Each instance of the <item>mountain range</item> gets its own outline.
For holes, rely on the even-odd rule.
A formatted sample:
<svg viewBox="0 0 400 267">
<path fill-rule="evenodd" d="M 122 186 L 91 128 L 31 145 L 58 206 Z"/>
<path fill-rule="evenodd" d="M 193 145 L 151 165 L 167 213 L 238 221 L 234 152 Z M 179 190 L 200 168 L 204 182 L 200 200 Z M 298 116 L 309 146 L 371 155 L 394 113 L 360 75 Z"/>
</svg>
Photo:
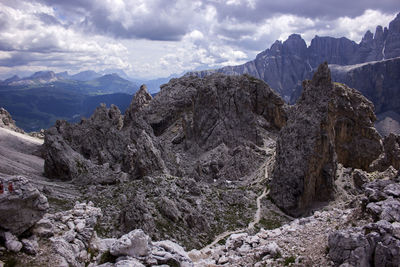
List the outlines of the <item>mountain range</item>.
<svg viewBox="0 0 400 267">
<path fill-rule="evenodd" d="M 399 68 L 400 62 L 400 13 L 387 27 L 377 26 L 374 34 L 370 31 L 366 32 L 361 42 L 357 43 L 344 37 L 340 38 L 315 36 L 308 47 L 303 38 L 298 34 L 291 34 L 286 41 L 275 41 L 270 48 L 258 54 L 255 59 L 244 64 L 236 66 L 229 66 L 213 70 L 195 71 L 185 74 L 203 77 L 216 72 L 234 75 L 247 74 L 265 81 L 269 85 L 289 103 L 295 103 L 302 91 L 302 81 L 311 78 L 317 66 L 326 60 L 332 70 L 332 77 L 335 81 L 345 83 L 361 92 L 374 103 L 379 120 L 377 127 L 383 135 L 391 131 L 400 134 L 400 114 L 398 86 L 400 82 Z M 37 98 L 46 99 L 46 91 L 58 92 L 58 99 L 70 99 L 75 92 L 78 99 L 87 98 L 91 96 L 118 93 L 133 94 L 138 88 L 138 84 L 147 84 L 149 92 L 153 94 L 160 90 L 160 86 L 178 75 L 152 80 L 142 80 L 129 78 L 122 70 L 109 70 L 101 73 L 90 70 L 71 75 L 66 72 L 56 73 L 52 71 L 45 71 L 37 72 L 30 76 L 22 78 L 14 76 L 0 82 L 0 104 L 10 111 L 16 120 L 18 125 L 26 130 L 35 130 L 32 123 L 28 126 L 31 115 L 26 116 L 26 112 L 32 113 L 31 108 L 22 113 L 20 106 L 26 106 L 26 103 L 17 102 L 16 95 L 21 94 L 28 98 L 33 95 Z M 76 108 L 76 112 L 70 111 L 68 116 L 61 116 L 52 114 L 53 119 L 47 119 L 47 122 L 35 121 L 41 127 L 49 128 L 56 118 L 70 118 L 70 113 L 74 113 L 74 118 L 91 114 L 82 113 L 80 108 Z M 121 110 L 128 105 L 128 100 L 123 103 L 114 102 Z M 110 99 L 119 99 L 110 95 Z M 12 97 L 12 102 L 6 100 Z M 9 96 L 3 98 L 4 93 Z"/>
<path fill-rule="evenodd" d="M 26 131 L 35 131 L 48 128 L 53 125 L 57 119 L 64 119 L 70 121 L 76 121 L 83 117 L 88 117 L 100 103 L 105 103 L 109 105 L 114 104 L 123 110 L 127 108 L 130 102 L 132 95 L 138 90 L 138 86 L 132 82 L 122 78 L 116 74 L 110 74 L 102 75 L 92 71 L 86 71 L 74 75 L 70 75 L 66 72 L 58 73 L 51 71 L 39 71 L 28 77 L 22 77 L 14 76 L 0 83 L 0 105 L 10 111 L 16 121 L 17 125 Z"/>
<path fill-rule="evenodd" d="M 255 59 L 244 64 L 235 66 L 227 66 L 219 69 L 194 72 L 189 72 L 188 75 L 196 75 L 202 77 L 216 72 L 228 74 L 238 75 L 246 73 L 263 80 L 278 92 L 283 97 L 288 101 L 290 100 L 292 95 L 301 84 L 304 79 L 310 78 L 318 65 L 325 61 L 329 63 L 343 66 L 383 60 L 400 57 L 400 14 L 390 23 L 388 28 L 380 26 L 376 27 L 375 35 L 367 31 L 359 44 L 344 37 L 340 38 L 315 36 L 311 41 L 309 47 L 299 34 L 292 34 L 283 42 L 278 40 L 268 49 L 258 54 Z"/>
<path fill-rule="evenodd" d="M 400 266 L 400 136 L 391 134 L 383 138 L 374 127 L 376 117 L 374 110 L 390 116 L 399 112 L 400 57 L 386 58 L 397 46 L 387 46 L 396 39 L 396 23 L 392 22 L 387 30 L 378 28 L 369 51 L 356 44 L 352 49 L 338 48 L 323 55 L 332 39 L 322 42 L 320 54 L 310 54 L 310 47 L 296 46 L 303 38 L 294 34 L 275 51 L 276 57 L 267 49 L 264 65 L 271 64 L 268 75 L 274 75 L 287 85 L 297 77 L 288 76 L 287 71 L 303 73 L 302 91 L 296 82 L 284 101 L 267 83 L 248 74 L 234 75 L 214 73 L 203 78 L 192 75 L 170 80 L 154 98 L 143 84 L 133 97 L 115 90 L 128 90 L 126 80 L 118 74 L 99 75 L 89 70 L 72 78 L 68 73 L 40 72 L 25 78 L 13 77 L 2 82 L 0 100 L 11 105 L 14 117 L 30 126 L 57 121 L 47 130 L 27 135 L 15 125 L 13 118 L 7 110 L 0 108 L 0 262 L 7 266 L 191 266 Z M 309 81 L 315 61 L 331 59 L 335 64 L 321 63 Z M 273 60 L 285 64 L 292 69 L 273 69 Z M 70 123 L 93 110 L 97 106 L 92 116 L 77 123 Z M 300 56 L 304 52 L 308 70 L 302 69 Z M 130 102 L 129 106 L 123 108 L 108 104 Z M 382 31 L 383 47 L 377 40 Z M 357 63 L 361 58 L 372 61 Z M 358 86 L 359 91 L 346 85 Z M 385 119 L 383 126 L 392 123 Z"/>
</svg>

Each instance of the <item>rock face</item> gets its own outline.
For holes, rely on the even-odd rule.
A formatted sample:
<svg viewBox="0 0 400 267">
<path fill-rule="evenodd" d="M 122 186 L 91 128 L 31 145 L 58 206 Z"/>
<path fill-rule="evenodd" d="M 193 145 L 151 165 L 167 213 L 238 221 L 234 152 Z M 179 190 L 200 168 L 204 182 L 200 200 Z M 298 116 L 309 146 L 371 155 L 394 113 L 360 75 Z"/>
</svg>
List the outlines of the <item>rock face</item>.
<svg viewBox="0 0 400 267">
<path fill-rule="evenodd" d="M 117 107 L 112 105 L 109 110 L 102 104 L 88 120 L 84 120 L 78 125 L 68 123 L 64 121 L 58 121 L 56 126 L 47 130 L 45 135 L 44 150 L 46 151 L 44 168 L 46 176 L 53 177 L 64 180 L 75 180 L 82 183 L 114 183 L 119 180 L 124 179 L 124 174 L 121 170 L 121 165 L 116 162 L 120 155 L 120 151 L 124 145 L 123 138 L 118 131 L 122 125 L 122 117 Z"/>
<path fill-rule="evenodd" d="M 400 69 L 400 59 L 397 58 L 365 64 L 345 67 L 341 66 L 332 66 L 333 79 L 338 82 L 342 82 L 350 86 L 359 90 L 371 101 L 374 103 L 377 114 L 390 111 L 400 113 L 400 105 L 397 100 L 400 96 L 397 88 L 400 81 L 400 75 L 398 70 Z"/>
<path fill-rule="evenodd" d="M 389 28 L 378 26 L 374 36 L 369 30 L 364 36 L 361 42 L 358 44 L 346 38 L 321 37 L 317 36 L 313 38 L 309 47 L 307 47 L 304 40 L 298 34 L 293 34 L 284 42 L 277 41 L 268 49 L 257 55 L 257 58 L 242 65 L 224 67 L 220 69 L 209 71 L 203 71 L 190 73 L 202 77 L 217 72 L 233 75 L 238 75 L 246 73 L 265 81 L 281 95 L 287 101 L 295 102 L 300 95 L 301 91 L 301 81 L 310 78 L 318 65 L 326 61 L 331 64 L 335 64 L 343 66 L 395 58 L 400 56 L 400 13 L 396 18 L 389 24 Z M 361 91 L 364 88 L 345 83 Z M 369 83 L 369 76 L 365 76 L 363 83 Z M 372 82 L 370 86 L 376 86 Z M 399 102 L 397 97 L 395 101 Z"/>
<path fill-rule="evenodd" d="M 384 150 L 382 154 L 377 160 L 373 162 L 370 169 L 373 170 L 383 171 L 385 170 L 390 166 L 391 166 L 396 169 L 400 169 L 400 136 L 391 133 L 383 139 L 383 148 Z"/>
<path fill-rule="evenodd" d="M 9 129 L 20 133 L 24 133 L 24 131 L 16 126 L 14 121 L 8 111 L 3 108 L 0 108 L 0 127 Z"/>
<path fill-rule="evenodd" d="M 74 125 L 61 121 L 46 132 L 45 145 L 45 175 L 59 179 L 80 181 L 84 183 L 111 183 L 126 177 L 137 178 L 159 173 L 197 177 L 210 180 L 222 175 L 234 179 L 245 176 L 256 162 L 261 163 L 262 158 L 252 152 L 243 148 L 251 144 L 261 146 L 266 135 L 281 128 L 286 123 L 286 115 L 283 101 L 264 83 L 248 76 L 232 77 L 221 75 L 214 75 L 203 79 L 188 77 L 174 79 L 164 87 L 154 101 L 143 86 L 135 95 L 131 106 L 127 111 L 123 120 L 118 109 L 113 105 L 109 110 L 104 106 L 99 107 L 90 119 Z M 254 158 L 255 162 L 250 162 L 248 166 L 239 168 L 235 165 L 241 157 Z M 238 152 L 232 154 L 233 149 Z M 212 155 L 217 157 L 211 160 Z"/>
<path fill-rule="evenodd" d="M 382 150 L 379 135 L 373 127 L 375 116 L 373 112 L 373 105 L 358 92 L 344 85 L 332 83 L 329 69 L 327 63 L 321 65 L 311 81 L 304 81 L 304 90 L 302 96 L 289 113 L 287 125 L 281 130 L 277 143 L 276 157 L 271 188 L 271 196 L 277 205 L 293 216 L 297 216 L 305 212 L 314 204 L 332 199 L 333 194 L 333 186 L 336 173 L 336 166 L 338 162 L 348 167 L 367 169 L 373 160 L 379 156 Z"/>
<path fill-rule="evenodd" d="M 326 61 L 333 64 L 344 65 L 348 65 L 352 63 L 354 55 L 358 51 L 358 46 L 355 42 L 348 39 L 344 37 L 340 38 L 326 37 L 315 36 L 312 40 L 310 45 L 308 49 L 309 51 L 309 59 L 310 65 L 314 68 L 322 62 Z"/>
<path fill-rule="evenodd" d="M 29 183 L 27 179 L 21 176 L 16 176 L 0 180 L 6 189 L 11 182 L 13 190 L 11 192 L 7 190 L 0 194 L 0 225 L 2 229 L 10 232 L 16 235 L 20 235 L 34 225 L 38 221 L 41 219 L 46 212 L 49 206 L 47 198 Z"/>
<path fill-rule="evenodd" d="M 343 264 L 349 264 L 353 266 L 400 266 L 400 260 L 400 184 L 398 178 L 395 180 L 378 180 L 365 185 L 365 193 L 366 197 L 363 200 L 364 209 L 366 213 L 372 215 L 375 221 L 362 227 L 356 227 L 331 233 L 328 241 L 329 251 L 329 255 L 336 266 Z"/>
<path fill-rule="evenodd" d="M 154 239 L 175 238 L 187 246 L 198 246 L 209 241 L 213 233 L 247 225 L 256 206 L 252 206 L 260 188 L 260 170 L 265 164 L 266 159 L 272 156 L 276 134 L 286 122 L 286 106 L 283 100 L 263 82 L 247 75 L 233 77 L 217 73 L 203 79 L 196 77 L 186 77 L 174 79 L 162 87 L 161 92 L 153 99 L 143 86 L 135 95 L 123 119 L 117 108 L 101 106 L 95 112 L 92 117 L 76 125 L 61 121 L 46 132 L 44 147 L 45 153 L 45 173 L 49 178 L 71 180 L 75 183 L 92 186 L 84 188 L 93 201 L 105 205 L 105 218 L 110 225 L 118 217 L 119 225 L 111 230 L 116 236 L 140 227 Z"/>
<path fill-rule="evenodd" d="M 248 74 L 259 79 L 263 80 L 267 83 L 282 96 L 288 101 L 292 90 L 298 86 L 301 86 L 301 82 L 306 75 L 310 70 L 311 67 L 308 63 L 308 56 L 307 45 L 300 35 L 296 34 L 291 34 L 287 40 L 282 43 L 281 41 L 277 41 L 268 49 L 258 54 L 254 60 L 238 66 L 229 66 L 213 71 L 203 71 L 191 73 L 189 75 L 196 75 L 203 77 L 215 72 L 223 73 L 233 75 Z M 282 70 L 285 70 L 283 74 Z"/>
</svg>

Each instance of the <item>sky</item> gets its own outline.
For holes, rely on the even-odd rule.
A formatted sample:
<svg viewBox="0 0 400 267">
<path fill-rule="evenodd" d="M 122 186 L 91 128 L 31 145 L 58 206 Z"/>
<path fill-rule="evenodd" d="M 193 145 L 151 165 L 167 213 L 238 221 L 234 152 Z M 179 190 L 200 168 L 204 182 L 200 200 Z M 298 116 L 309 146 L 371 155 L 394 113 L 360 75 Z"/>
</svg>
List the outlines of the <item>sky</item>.
<svg viewBox="0 0 400 267">
<path fill-rule="evenodd" d="M 241 64 L 255 58 L 256 54 L 268 48 L 277 40 L 285 40 L 291 33 L 298 33 L 309 43 L 315 35 L 323 36 L 344 37 L 359 42 L 367 30 L 374 32 L 377 25 L 387 26 L 400 10 L 400 0 L 326 0 L 322 1 L 298 0 L 198 0 L 57 0 L 0 0 L 0 79 L 4 79 L 16 74 L 24 76 L 37 71 L 50 70 L 57 72 L 67 71 L 72 74 L 85 70 L 101 71 L 106 70 L 122 70 L 131 77 L 145 79 L 163 77 L 192 70 L 216 68 L 224 66 Z"/>
</svg>

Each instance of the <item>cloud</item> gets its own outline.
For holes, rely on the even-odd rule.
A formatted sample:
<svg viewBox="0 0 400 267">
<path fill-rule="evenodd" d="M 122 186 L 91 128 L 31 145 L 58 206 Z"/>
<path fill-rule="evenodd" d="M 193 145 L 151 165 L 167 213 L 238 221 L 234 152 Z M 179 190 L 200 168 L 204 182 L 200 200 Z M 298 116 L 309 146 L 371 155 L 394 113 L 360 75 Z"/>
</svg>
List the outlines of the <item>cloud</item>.
<svg viewBox="0 0 400 267">
<path fill-rule="evenodd" d="M 39 2 L 58 9 L 58 15 L 70 19 L 69 23 L 74 23 L 75 27 L 90 33 L 110 36 L 114 38 L 134 39 L 141 38 L 151 40 L 174 41 L 178 40 L 189 31 L 190 24 L 198 15 L 198 11 L 199 5 L 190 1 L 180 0 L 129 0 L 123 1 L 119 0 L 113 1 L 108 0 L 86 1 L 61 1 L 39 0 Z"/>
<path fill-rule="evenodd" d="M 110 65 L 122 68 L 131 68 L 130 63 L 122 59 L 127 58 L 127 52 L 126 47 L 116 41 L 100 36 L 93 36 L 89 38 L 80 32 L 62 24 L 55 16 L 55 11 L 44 6 L 33 3 L 26 3 L 17 9 L 0 3 L 0 19 L 4 19 L 8 22 L 8 26 L 0 31 L 0 66 L 17 69 L 25 69 L 29 65 L 32 69 L 39 68 L 46 68 L 56 67 L 62 70 L 62 66 L 69 68 L 75 66 L 74 68 L 85 66 L 92 69 L 98 69 Z"/>
<path fill-rule="evenodd" d="M 311 4 L 310 1 L 300 0 L 271 1 L 257 0 L 252 1 L 248 0 L 223 1 L 216 0 L 208 0 L 204 2 L 217 7 L 219 21 L 223 21 L 228 18 L 235 18 L 240 21 L 245 21 L 254 23 L 263 21 L 267 17 L 288 14 L 300 17 L 305 17 L 315 19 L 333 19 L 346 16 L 354 18 L 363 14 L 366 10 L 371 9 L 380 11 L 383 13 L 390 13 L 399 8 L 397 0 L 380 0 L 382 1 L 368 0 L 351 1 L 345 0 L 336 0 L 314 1 Z"/>
<path fill-rule="evenodd" d="M 254 58 L 256 54 L 268 48 L 277 39 L 284 41 L 291 33 L 299 33 L 308 43 L 315 35 L 340 37 L 344 36 L 359 42 L 367 29 L 373 31 L 378 23 L 385 27 L 393 19 L 398 5 L 397 0 L 374 1 L 370 0 L 358 1 L 330 0 L 317 2 L 312 4 L 303 0 L 273 1 L 251 0 L 111 0 L 19 0 L 1 0 L 0 5 L 0 79 L 13 72 L 46 69 L 76 71 L 87 69 L 97 70 L 108 69 L 122 69 L 130 75 L 142 77 L 159 77 L 194 69 L 209 67 L 214 68 L 222 66 L 240 64 Z"/>
</svg>

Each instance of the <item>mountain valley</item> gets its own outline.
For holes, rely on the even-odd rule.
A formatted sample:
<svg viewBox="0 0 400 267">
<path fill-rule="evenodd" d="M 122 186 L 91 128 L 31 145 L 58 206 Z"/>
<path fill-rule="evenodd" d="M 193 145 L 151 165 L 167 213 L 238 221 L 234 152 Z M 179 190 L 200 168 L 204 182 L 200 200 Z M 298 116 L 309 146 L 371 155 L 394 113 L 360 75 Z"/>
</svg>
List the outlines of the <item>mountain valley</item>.
<svg viewBox="0 0 400 267">
<path fill-rule="evenodd" d="M 299 34 L 291 34 L 285 42 L 277 41 L 253 60 L 242 65 L 210 70 L 189 72 L 182 76 L 156 79 L 140 86 L 120 69 L 98 72 L 88 70 L 72 75 L 67 72 L 40 71 L 23 78 L 15 76 L 0 82 L 0 266 L 147 267 L 291 266 L 400 267 L 400 119 L 400 12 L 386 29 L 378 25 L 374 35 L 368 30 L 359 44 L 346 38 L 314 37 L 308 46 Z M 189 37 L 202 39 L 199 33 Z"/>
<path fill-rule="evenodd" d="M 4 183 L 11 182 L 24 194 L 35 191 L 42 204 L 30 208 L 40 211 L 39 220 L 25 222 L 34 227 L 11 230 L 5 221 L 0 225 L 10 229 L 5 238 L 7 249 L 17 253 L 20 264 L 37 265 L 44 259 L 53 258 L 57 265 L 142 266 L 150 265 L 195 266 L 223 265 L 240 266 L 324 265 L 357 264 L 361 262 L 392 262 L 394 267 L 400 260 L 400 255 L 394 252 L 399 246 L 398 228 L 399 224 L 398 171 L 400 164 L 399 140 L 392 134 L 383 140 L 373 127 L 375 117 L 372 103 L 355 90 L 332 81 L 327 63 L 321 65 L 311 81 L 305 81 L 302 95 L 297 105 L 289 106 L 264 82 L 247 75 L 231 76 L 216 74 L 201 78 L 187 76 L 170 80 L 153 99 L 144 85 L 136 93 L 127 111 L 122 115 L 116 106 L 99 106 L 91 117 L 77 124 L 60 121 L 46 132 L 43 146 L 35 139 L 24 141 L 9 132 L 4 148 L 19 161 L 28 157 L 35 159 L 31 166 L 38 170 L 35 178 L 28 170 L 25 174 L 28 179 L 21 177 L 22 172 L 9 164 L 2 164 Z M 3 127 L 17 129 L 9 114 L 3 111 Z M 363 240 L 374 234 L 375 241 L 360 255 L 358 251 L 364 247 Z M 16 260 L 11 253 L 5 253 L 0 259 L 7 261 Z M 347 231 L 359 236 L 356 242 L 347 236 Z M 349 255 L 342 251 L 348 250 L 346 241 L 352 244 Z M 30 239 L 17 238 L 23 231 Z M 2 201 L 14 201 L 5 194 Z M 37 189 L 24 189 L 29 184 Z M 45 173 L 39 173 L 42 165 Z"/>
</svg>

